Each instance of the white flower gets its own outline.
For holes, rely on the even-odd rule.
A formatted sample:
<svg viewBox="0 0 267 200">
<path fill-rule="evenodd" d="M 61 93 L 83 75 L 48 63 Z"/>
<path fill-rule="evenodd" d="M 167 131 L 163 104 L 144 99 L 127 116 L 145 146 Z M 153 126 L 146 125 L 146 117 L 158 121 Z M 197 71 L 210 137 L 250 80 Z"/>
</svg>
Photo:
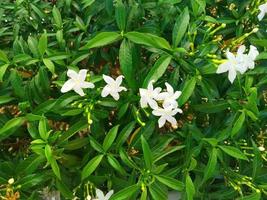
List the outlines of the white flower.
<svg viewBox="0 0 267 200">
<path fill-rule="evenodd" d="M 113 195 L 114 191 L 113 190 L 109 191 L 105 196 L 104 194 L 100 189 L 96 189 L 96 195 L 99 200 L 109 200 L 112 195 Z"/>
<path fill-rule="evenodd" d="M 166 83 L 165 83 L 167 91 L 165 92 L 160 93 L 158 98 L 159 100 L 163 100 L 163 107 L 168 107 L 170 106 L 174 108 L 177 108 L 178 106 L 177 100 L 181 94 L 181 91 L 175 91 L 174 93 L 174 90 L 172 86 L 170 84 Z"/>
<path fill-rule="evenodd" d="M 139 90 L 141 98 L 140 100 L 140 104 L 142 108 L 148 107 L 148 105 L 153 109 L 159 108 L 158 107 L 158 105 L 156 101 L 162 89 L 159 87 L 158 87 L 154 89 L 153 86 L 153 82 L 154 82 L 153 80 L 149 82 L 147 89 L 141 88 Z"/>
<path fill-rule="evenodd" d="M 260 12 L 258 16 L 259 21 L 261 21 L 264 17 L 267 12 L 267 3 L 260 5 L 259 8 Z"/>
<path fill-rule="evenodd" d="M 69 92 L 67 91 L 73 90 L 81 96 L 84 96 L 85 94 L 82 89 L 85 88 L 93 88 L 95 87 L 93 83 L 87 82 L 85 81 L 87 72 L 87 70 L 85 69 L 80 70 L 79 73 L 77 73 L 74 71 L 70 69 L 67 71 L 67 75 L 70 79 L 65 82 L 61 89 L 61 92 L 64 93 Z"/>
<path fill-rule="evenodd" d="M 237 54 L 236 56 L 228 50 L 227 51 L 226 53 L 227 61 L 222 64 L 219 65 L 217 70 L 216 72 L 217 74 L 224 73 L 228 71 L 228 78 L 231 83 L 233 83 L 234 79 L 236 78 L 237 72 L 240 72 L 241 74 L 245 73 L 248 68 L 250 68 L 254 67 L 254 61 L 257 55 L 256 56 L 256 52 L 253 46 L 252 47 L 250 53 L 251 54 L 244 54 L 246 47 L 243 45 L 238 48 Z"/>
<path fill-rule="evenodd" d="M 173 116 L 175 116 L 178 112 L 180 113 L 184 112 L 179 108 L 173 108 L 172 106 L 168 106 L 170 107 L 159 108 L 152 111 L 152 114 L 156 116 L 160 116 L 159 121 L 158 119 L 159 128 L 163 127 L 166 122 L 166 121 L 170 122 L 173 127 L 175 127 L 177 125 L 177 121 L 176 120 Z"/>
<path fill-rule="evenodd" d="M 111 95 L 115 100 L 119 100 L 119 92 L 124 91 L 122 90 L 126 91 L 128 90 L 124 87 L 120 86 L 124 77 L 121 75 L 116 78 L 116 80 L 115 81 L 112 77 L 105 75 L 103 75 L 103 78 L 104 80 L 107 84 L 103 89 L 101 93 L 102 98 L 103 97 L 107 97 L 105 96 Z"/>
</svg>

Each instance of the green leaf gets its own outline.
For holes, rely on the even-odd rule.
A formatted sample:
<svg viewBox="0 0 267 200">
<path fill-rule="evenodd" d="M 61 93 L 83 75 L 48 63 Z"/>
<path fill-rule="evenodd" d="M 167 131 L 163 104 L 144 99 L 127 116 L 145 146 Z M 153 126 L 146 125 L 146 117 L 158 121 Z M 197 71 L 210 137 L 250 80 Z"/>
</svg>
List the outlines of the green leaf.
<svg viewBox="0 0 267 200">
<path fill-rule="evenodd" d="M 182 182 L 170 177 L 165 176 L 161 175 L 156 175 L 155 178 L 162 183 L 167 186 L 174 190 L 181 191 L 184 189 L 184 184 Z"/>
<path fill-rule="evenodd" d="M 120 47 L 119 54 L 120 67 L 125 78 L 128 84 L 131 88 L 136 88 L 135 73 L 134 65 L 133 61 L 132 48 L 134 47 L 131 43 L 126 40 L 123 40 Z"/>
<path fill-rule="evenodd" d="M 229 108 L 230 105 L 229 104 L 227 101 L 219 101 L 215 102 L 210 102 L 201 104 L 193 105 L 192 106 L 193 109 L 200 112 L 207 113 L 217 113 L 225 110 Z"/>
<path fill-rule="evenodd" d="M 29 48 L 32 53 L 34 57 L 35 58 L 39 58 L 39 56 L 38 43 L 36 39 L 37 38 L 35 38 L 31 36 L 28 37 L 28 42 Z"/>
<path fill-rule="evenodd" d="M 52 74 L 55 74 L 55 68 L 54 64 L 51 60 L 47 59 L 43 59 L 43 61 L 45 65 Z"/>
<path fill-rule="evenodd" d="M 104 155 L 97 155 L 97 156 L 91 159 L 83 169 L 82 172 L 81 177 L 82 175 L 82 180 L 83 180 L 92 174 L 96 169 L 102 160 L 103 156 Z"/>
<path fill-rule="evenodd" d="M 133 185 L 128 187 L 127 187 L 121 190 L 115 194 L 111 196 L 110 200 L 127 200 L 132 198 L 129 198 L 139 190 L 139 186 L 137 185 Z"/>
<path fill-rule="evenodd" d="M 183 88 L 182 93 L 178 100 L 179 106 L 181 106 L 185 104 L 186 102 L 191 96 L 194 91 L 196 84 L 196 77 L 192 77 L 191 79 L 186 81 L 186 83 L 185 83 Z"/>
<path fill-rule="evenodd" d="M 0 141 L 1 141 L 6 138 L 7 138 L 15 132 L 25 121 L 26 120 L 22 117 L 16 117 L 18 118 L 14 118 L 5 123 L 5 125 L 4 126 L 0 128 Z"/>
<path fill-rule="evenodd" d="M 150 81 L 152 80 L 156 82 L 160 77 L 162 77 L 168 66 L 169 65 L 172 58 L 173 57 L 166 55 L 164 55 L 160 57 L 149 72 L 145 79 L 143 83 L 143 87 L 146 88 Z"/>
<path fill-rule="evenodd" d="M 104 151 L 108 151 L 111 146 L 115 140 L 115 138 L 116 138 L 119 126 L 118 124 L 117 126 L 116 126 L 111 129 L 110 130 L 106 136 L 103 143 L 103 147 Z"/>
<path fill-rule="evenodd" d="M 14 97 L 6 96 L 0 96 L 0 105 L 3 104 L 7 103 L 14 100 L 15 98 Z"/>
<path fill-rule="evenodd" d="M 237 120 L 235 122 L 232 129 L 231 134 L 232 137 L 236 135 L 241 129 L 245 121 L 245 113 L 243 110 L 242 112 L 239 116 Z"/>
<path fill-rule="evenodd" d="M 125 126 L 122 130 L 117 138 L 116 145 L 116 149 L 120 149 L 120 148 L 122 145 L 127 139 L 133 130 L 135 126 L 135 121 L 134 121 L 130 123 Z"/>
<path fill-rule="evenodd" d="M 5 64 L 1 66 L 0 67 L 0 82 L 4 81 L 3 80 L 3 78 L 7 69 L 9 65 L 10 64 Z"/>
<path fill-rule="evenodd" d="M 0 51 L 0 61 L 2 61 L 6 63 L 9 63 L 9 60 L 5 52 L 1 50 Z"/>
<path fill-rule="evenodd" d="M 186 7 L 177 19 L 173 30 L 172 37 L 173 46 L 176 47 L 177 47 L 180 42 L 185 34 L 188 26 L 189 24 L 190 17 L 189 12 L 187 7 Z"/>
<path fill-rule="evenodd" d="M 38 130 L 41 138 L 46 141 L 47 140 L 49 136 L 47 126 L 47 122 L 45 118 L 44 118 L 40 120 L 39 123 Z"/>
<path fill-rule="evenodd" d="M 144 159 L 146 168 L 150 170 L 152 169 L 153 158 L 152 155 L 151 151 L 148 144 L 143 135 L 142 134 L 141 139 L 142 147 Z"/>
<path fill-rule="evenodd" d="M 115 15 L 116 21 L 118 26 L 121 31 L 124 31 L 126 26 L 127 14 L 125 6 L 121 0 L 117 0 L 116 2 L 115 9 Z"/>
<path fill-rule="evenodd" d="M 121 35 L 115 32 L 104 32 L 97 34 L 95 37 L 88 41 L 86 45 L 81 48 L 82 50 L 94 48 L 104 46 L 115 42 L 121 39 Z"/>
<path fill-rule="evenodd" d="M 191 178 L 189 174 L 188 175 L 187 173 L 185 182 L 186 188 L 186 199 L 189 200 L 193 200 L 194 198 L 195 192 L 195 188 L 194 183 L 193 183 Z"/>
<path fill-rule="evenodd" d="M 219 148 L 229 155 L 235 158 L 244 160 L 248 160 L 247 156 L 237 148 L 231 146 L 219 145 Z"/>
<path fill-rule="evenodd" d="M 60 192 L 66 199 L 73 199 L 74 197 L 72 192 L 67 186 L 65 183 L 59 180 L 56 180 L 56 187 Z"/>
<path fill-rule="evenodd" d="M 204 177 L 202 181 L 202 183 L 203 183 L 209 179 L 209 178 L 213 177 L 215 169 L 216 169 L 217 161 L 217 149 L 214 147 L 210 153 L 209 158 L 209 160 L 206 167 L 204 171 Z"/>
<path fill-rule="evenodd" d="M 41 55 L 42 56 L 43 56 L 47 48 L 47 35 L 46 30 L 41 36 L 39 40 L 38 47 L 39 52 Z"/>
<path fill-rule="evenodd" d="M 149 33 L 131 32 L 127 32 L 129 33 L 125 34 L 126 37 L 133 42 L 139 44 L 160 49 L 169 49 L 171 48 L 169 43 L 168 42 L 168 41 L 161 37 Z"/>
<path fill-rule="evenodd" d="M 153 184 L 149 185 L 149 191 L 151 195 L 153 198 L 153 200 L 163 200 L 168 199 L 167 194 L 167 190 L 165 190 L 161 187 L 164 185 L 158 184 L 158 182 L 154 182 Z"/>
<path fill-rule="evenodd" d="M 62 27 L 62 20 L 60 12 L 56 6 L 54 6 L 52 12 L 54 21 L 58 29 L 61 29 Z"/>
<path fill-rule="evenodd" d="M 110 165 L 116 170 L 123 175 L 127 174 L 126 173 L 126 172 L 122 166 L 121 166 L 119 162 L 114 156 L 110 155 L 108 155 L 107 158 Z"/>
<path fill-rule="evenodd" d="M 56 176 L 60 181 L 61 179 L 60 170 L 56 160 L 53 155 L 52 150 L 50 146 L 51 145 L 46 144 L 45 149 L 45 155 L 49 164 L 50 164 L 53 171 Z"/>
</svg>

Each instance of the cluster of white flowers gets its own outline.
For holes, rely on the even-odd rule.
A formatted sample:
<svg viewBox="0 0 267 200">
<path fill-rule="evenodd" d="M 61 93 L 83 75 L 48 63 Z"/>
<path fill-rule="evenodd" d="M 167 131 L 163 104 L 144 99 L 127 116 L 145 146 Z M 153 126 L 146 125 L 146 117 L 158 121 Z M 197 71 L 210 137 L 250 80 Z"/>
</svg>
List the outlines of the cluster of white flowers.
<svg viewBox="0 0 267 200">
<path fill-rule="evenodd" d="M 263 19 L 267 12 L 267 3 L 260 5 L 259 8 L 260 12 L 258 16 L 259 21 L 261 21 Z"/>
<path fill-rule="evenodd" d="M 163 127 L 166 122 L 166 121 L 170 122 L 173 127 L 177 127 L 177 122 L 175 118 L 172 116 L 174 116 L 178 113 L 182 113 L 182 111 L 178 106 L 177 100 L 181 94 L 180 90 L 174 92 L 174 90 L 170 84 L 166 83 L 165 82 L 166 87 L 166 91 L 161 92 L 162 88 L 158 87 L 154 89 L 153 84 L 154 81 L 150 81 L 148 85 L 147 89 L 141 88 L 139 89 L 141 98 L 140 100 L 140 104 L 142 108 L 148 107 L 149 106 L 153 109 L 152 114 L 160 117 L 158 121 L 159 127 L 159 128 Z"/>
<path fill-rule="evenodd" d="M 222 64 L 219 65 L 217 70 L 216 73 L 221 74 L 219 73 L 224 73 L 228 71 L 228 78 L 231 83 L 233 83 L 236 77 L 238 72 L 241 74 L 243 74 L 249 69 L 253 69 L 255 66 L 255 60 L 259 53 L 256 47 L 251 45 L 250 48 L 249 52 L 246 54 L 245 55 L 246 47 L 243 45 L 239 47 L 236 55 L 235 55 L 228 50 L 227 51 L 226 53 L 227 61 Z"/>
<path fill-rule="evenodd" d="M 113 195 L 114 191 L 112 190 L 110 190 L 105 196 L 103 192 L 104 191 L 99 190 L 101 189 L 96 189 L 96 198 L 92 198 L 89 194 L 86 198 L 86 200 L 109 200 L 112 195 Z"/>
<path fill-rule="evenodd" d="M 67 91 L 73 90 L 81 96 L 83 96 L 86 94 L 83 92 L 83 88 L 94 88 L 95 86 L 93 83 L 85 81 L 87 73 L 88 70 L 84 69 L 80 70 L 78 73 L 73 70 L 69 69 L 67 72 L 67 76 L 70 78 L 64 84 L 61 89 L 61 92 L 64 93 L 69 92 Z M 106 75 L 102 75 L 104 80 L 107 84 L 103 89 L 101 95 L 102 97 L 106 97 L 110 94 L 115 100 L 119 100 L 119 92 L 124 91 L 122 90 L 126 91 L 128 90 L 124 87 L 120 86 L 122 82 L 123 76 L 120 76 L 115 79 L 117 80 L 115 80 L 111 77 Z"/>
</svg>

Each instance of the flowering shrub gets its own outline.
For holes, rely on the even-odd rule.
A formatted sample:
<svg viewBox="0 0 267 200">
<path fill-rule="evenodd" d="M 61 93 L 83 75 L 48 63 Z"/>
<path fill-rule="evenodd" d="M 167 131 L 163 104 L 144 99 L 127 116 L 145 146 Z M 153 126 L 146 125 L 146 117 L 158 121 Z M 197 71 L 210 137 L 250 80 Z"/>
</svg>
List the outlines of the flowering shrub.
<svg viewBox="0 0 267 200">
<path fill-rule="evenodd" d="M 182 199 L 265 199 L 267 195 L 267 151 L 265 150 L 267 134 L 267 79 L 266 54 L 267 42 L 266 38 L 267 4 L 262 0 L 186 0 L 81 0 L 32 0 L 1 0 L 0 5 L 1 20 L 0 46 L 0 199 L 31 199 L 35 200 L 59 191 L 62 199 L 135 200 L 167 200 L 169 191 L 179 191 Z"/>
</svg>

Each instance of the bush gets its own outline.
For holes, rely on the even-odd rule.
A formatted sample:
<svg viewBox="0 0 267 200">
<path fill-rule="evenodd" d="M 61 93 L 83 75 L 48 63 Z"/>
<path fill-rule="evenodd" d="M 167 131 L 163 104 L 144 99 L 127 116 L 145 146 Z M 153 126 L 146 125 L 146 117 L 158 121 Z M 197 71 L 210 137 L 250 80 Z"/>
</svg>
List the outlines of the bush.
<svg viewBox="0 0 267 200">
<path fill-rule="evenodd" d="M 267 100 L 266 57 L 267 40 L 265 10 L 264 1 L 238 0 L 221 1 L 217 0 L 130 0 L 126 1 L 118 0 L 31 0 L 2 0 L 0 4 L 1 22 L 0 37 L 1 42 L 0 61 L 0 199 L 40 199 L 41 195 L 48 196 L 59 190 L 62 199 L 89 199 L 97 196 L 100 200 L 104 200 L 104 194 L 108 193 L 106 199 L 116 200 L 131 199 L 145 199 L 163 200 L 167 199 L 168 191 L 179 191 L 184 199 L 265 199 L 267 194 L 266 145 Z"/>
</svg>

